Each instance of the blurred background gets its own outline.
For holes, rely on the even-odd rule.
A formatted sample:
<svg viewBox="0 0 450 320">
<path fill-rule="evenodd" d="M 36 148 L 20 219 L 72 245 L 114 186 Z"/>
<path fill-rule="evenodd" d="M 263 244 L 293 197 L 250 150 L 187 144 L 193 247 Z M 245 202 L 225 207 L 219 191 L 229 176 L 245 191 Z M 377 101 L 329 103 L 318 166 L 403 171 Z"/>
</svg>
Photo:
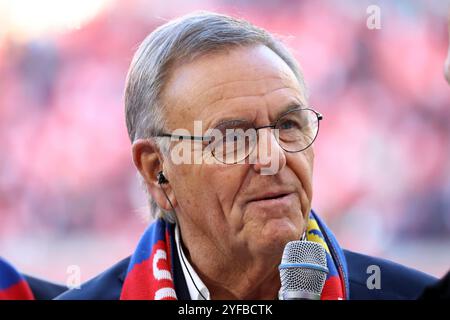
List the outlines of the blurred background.
<svg viewBox="0 0 450 320">
<path fill-rule="evenodd" d="M 447 27 L 448 1 L 346 1 L 154 0 L 0 0 L 0 253 L 26 273 L 65 283 L 69 264 L 81 267 L 81 281 L 87 280 L 131 253 L 147 223 L 142 217 L 148 213 L 145 196 L 136 178 L 124 118 L 123 91 L 127 69 L 135 49 L 148 33 L 171 18 L 199 9 L 216 11 L 242 17 L 280 36 L 299 60 L 310 88 L 311 103 L 325 118 L 316 141 L 315 190 L 313 206 L 327 221 L 345 248 L 384 257 L 441 277 L 450 267 L 450 89 L 442 75 L 448 42 Z M 369 5 L 380 6 L 381 28 L 372 30 L 367 27 Z"/>
</svg>

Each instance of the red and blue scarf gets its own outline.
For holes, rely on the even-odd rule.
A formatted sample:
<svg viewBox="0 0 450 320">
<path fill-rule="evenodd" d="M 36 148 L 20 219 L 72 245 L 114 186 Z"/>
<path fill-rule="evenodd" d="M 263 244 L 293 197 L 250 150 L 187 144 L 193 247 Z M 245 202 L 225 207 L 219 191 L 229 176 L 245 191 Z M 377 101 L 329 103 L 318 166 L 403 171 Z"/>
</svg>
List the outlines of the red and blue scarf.
<svg viewBox="0 0 450 320">
<path fill-rule="evenodd" d="M 0 300 L 35 300 L 31 289 L 25 279 L 12 265 L 2 258 L 0 256 Z"/>
<path fill-rule="evenodd" d="M 147 228 L 131 258 L 127 273 L 121 293 L 120 300 L 177 300 L 173 278 L 172 251 L 170 246 L 174 243 L 174 226 L 159 218 Z M 333 234 L 315 213 L 311 211 L 308 221 L 306 237 L 308 241 L 313 241 L 321 244 L 326 251 L 327 259 L 327 265 L 329 272 L 321 296 L 321 300 L 343 300 L 349 298 L 348 272 L 345 257 Z"/>
</svg>

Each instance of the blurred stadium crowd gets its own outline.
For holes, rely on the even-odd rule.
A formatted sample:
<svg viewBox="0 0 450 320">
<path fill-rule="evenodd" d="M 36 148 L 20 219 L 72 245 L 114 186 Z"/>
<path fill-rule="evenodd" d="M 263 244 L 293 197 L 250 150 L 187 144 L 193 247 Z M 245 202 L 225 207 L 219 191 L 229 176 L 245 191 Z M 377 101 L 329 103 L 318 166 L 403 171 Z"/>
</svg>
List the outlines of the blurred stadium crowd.
<svg viewBox="0 0 450 320">
<path fill-rule="evenodd" d="M 313 207 L 324 216 L 346 248 L 387 256 L 395 260 L 406 259 L 409 264 L 439 276 L 450 267 L 450 93 L 442 74 L 447 44 L 446 14 L 449 5 L 444 1 L 372 1 L 381 7 L 381 30 L 369 30 L 366 24 L 368 1 L 148 1 L 113 1 L 80 28 L 22 39 L 0 32 L 0 253 L 30 272 L 56 280 L 63 280 L 65 270 L 57 269 L 69 263 L 82 265 L 90 276 L 130 253 L 145 226 L 138 214 L 145 212 L 146 200 L 137 182 L 124 120 L 123 91 L 126 72 L 136 47 L 150 31 L 170 18 L 199 9 L 213 10 L 240 16 L 281 36 L 295 54 L 303 68 L 310 91 L 312 106 L 325 115 L 314 149 L 316 153 Z"/>
</svg>

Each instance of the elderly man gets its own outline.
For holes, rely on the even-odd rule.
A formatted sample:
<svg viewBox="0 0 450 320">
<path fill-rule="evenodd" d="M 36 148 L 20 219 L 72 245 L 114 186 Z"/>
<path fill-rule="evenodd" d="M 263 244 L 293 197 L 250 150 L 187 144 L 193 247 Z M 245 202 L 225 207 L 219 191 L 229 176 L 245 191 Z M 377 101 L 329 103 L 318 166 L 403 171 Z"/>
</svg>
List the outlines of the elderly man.
<svg viewBox="0 0 450 320">
<path fill-rule="evenodd" d="M 294 240 L 306 240 L 318 243 L 326 250 L 328 274 L 320 299 L 415 299 L 425 286 L 434 282 L 434 278 L 391 262 L 343 250 L 331 232 L 312 209 L 313 142 L 317 135 L 322 116 L 309 105 L 302 73 L 290 52 L 269 33 L 245 21 L 213 13 L 197 13 L 172 21 L 158 28 L 145 39 L 136 53 L 129 70 L 125 98 L 127 127 L 132 144 L 133 160 L 145 183 L 156 218 L 143 235 L 134 254 L 83 285 L 80 290 L 70 290 L 58 298 L 67 299 L 277 299 L 280 288 L 279 266 L 285 244 Z M 372 283 L 368 271 L 375 265 L 379 273 L 379 283 Z"/>
</svg>

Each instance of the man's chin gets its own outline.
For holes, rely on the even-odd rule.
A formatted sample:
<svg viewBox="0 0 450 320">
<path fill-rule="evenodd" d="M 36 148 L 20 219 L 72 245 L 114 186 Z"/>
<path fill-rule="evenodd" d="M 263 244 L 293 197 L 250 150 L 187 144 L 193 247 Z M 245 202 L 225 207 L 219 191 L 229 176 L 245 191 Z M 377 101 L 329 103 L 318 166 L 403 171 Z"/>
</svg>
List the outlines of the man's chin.
<svg viewBox="0 0 450 320">
<path fill-rule="evenodd" d="M 272 252 L 281 250 L 282 251 L 287 243 L 291 241 L 300 240 L 302 232 L 300 228 L 290 221 L 286 219 L 273 219 L 270 221 L 268 221 L 258 238 L 256 240 L 264 251 Z"/>
</svg>

